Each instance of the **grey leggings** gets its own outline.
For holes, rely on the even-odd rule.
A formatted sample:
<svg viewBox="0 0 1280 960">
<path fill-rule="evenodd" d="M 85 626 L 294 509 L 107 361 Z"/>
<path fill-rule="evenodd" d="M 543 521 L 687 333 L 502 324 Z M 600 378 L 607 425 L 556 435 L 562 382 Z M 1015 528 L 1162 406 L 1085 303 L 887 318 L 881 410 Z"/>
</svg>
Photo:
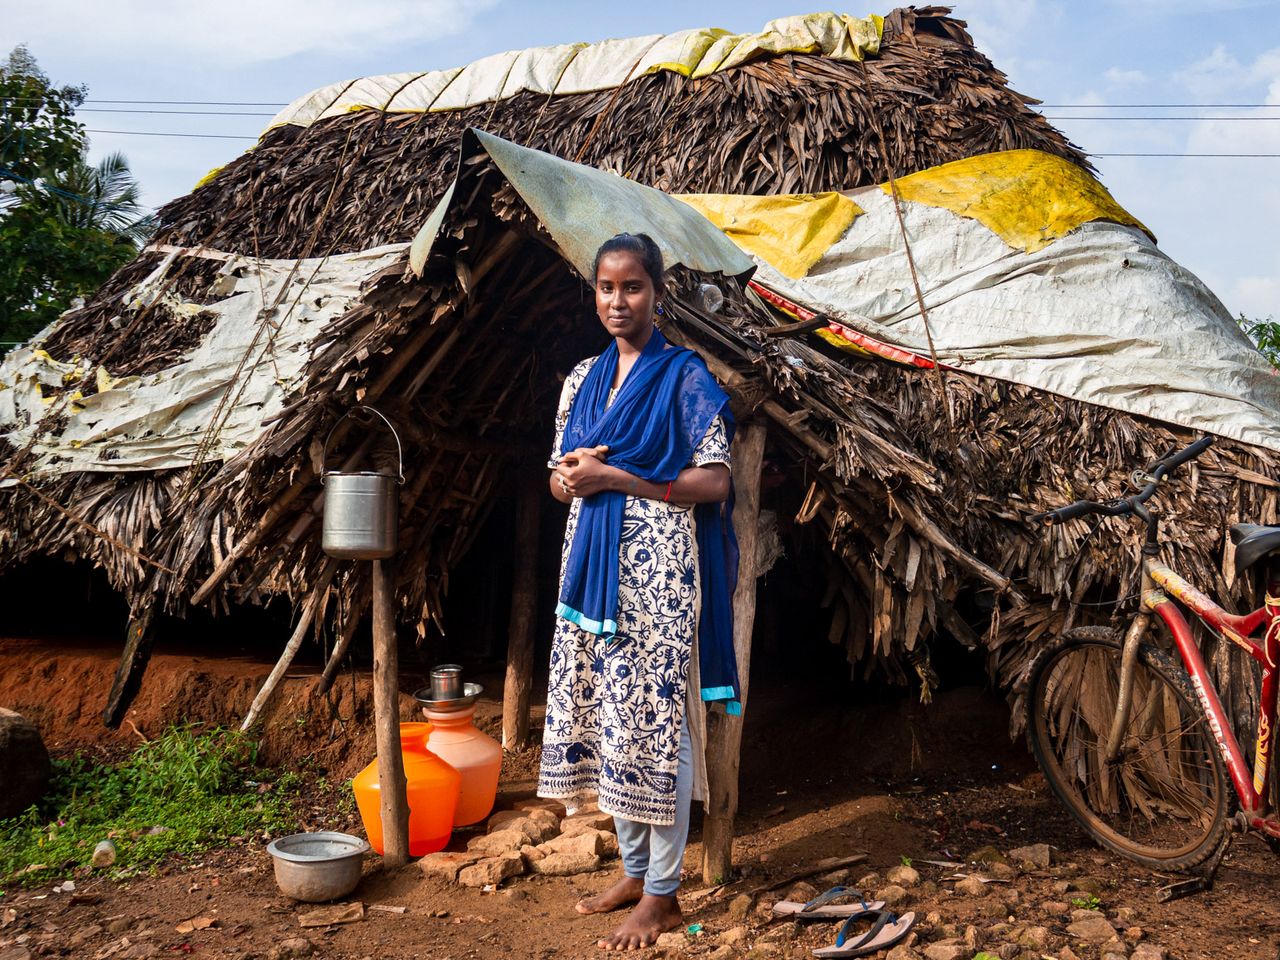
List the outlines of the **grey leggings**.
<svg viewBox="0 0 1280 960">
<path fill-rule="evenodd" d="M 657 896 L 673 896 L 678 889 L 689 827 L 693 786 L 692 740 L 688 728 L 688 713 L 687 708 L 681 728 L 681 739 L 677 764 L 675 819 L 671 825 L 655 825 L 614 817 L 625 875 L 631 878 L 644 880 L 644 893 Z"/>
</svg>

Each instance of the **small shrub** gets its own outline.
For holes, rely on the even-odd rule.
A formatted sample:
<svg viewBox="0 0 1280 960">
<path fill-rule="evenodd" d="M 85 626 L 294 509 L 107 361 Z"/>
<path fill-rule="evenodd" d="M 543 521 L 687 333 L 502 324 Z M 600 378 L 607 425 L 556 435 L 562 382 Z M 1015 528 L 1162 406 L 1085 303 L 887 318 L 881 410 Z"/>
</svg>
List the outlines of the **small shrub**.
<svg viewBox="0 0 1280 960">
<path fill-rule="evenodd" d="M 299 785 L 297 778 L 283 777 L 265 794 L 247 783 L 256 769 L 257 751 L 255 742 L 236 732 L 220 729 L 198 734 L 191 726 L 180 726 L 138 746 L 124 763 L 104 766 L 82 755 L 54 762 L 54 777 L 47 797 L 18 817 L 0 821 L 0 878 L 35 864 L 44 864 L 46 869 L 23 873 L 23 881 L 39 882 L 53 872 L 63 873 L 90 863 L 95 844 L 111 837 L 117 846 L 114 875 L 128 874 L 154 864 L 172 854 L 188 854 L 284 828 L 292 822 L 291 800 Z"/>
</svg>

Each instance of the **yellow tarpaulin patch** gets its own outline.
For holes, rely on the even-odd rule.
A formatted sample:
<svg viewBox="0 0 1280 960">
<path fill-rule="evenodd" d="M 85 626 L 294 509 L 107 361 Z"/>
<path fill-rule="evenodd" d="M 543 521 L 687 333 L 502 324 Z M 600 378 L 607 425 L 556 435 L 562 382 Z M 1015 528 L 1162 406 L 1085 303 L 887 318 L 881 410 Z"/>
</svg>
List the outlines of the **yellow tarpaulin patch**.
<svg viewBox="0 0 1280 960">
<path fill-rule="evenodd" d="M 1153 233 L 1117 203 L 1106 189 L 1083 169 L 1062 158 L 1036 150 L 1015 150 L 987 154 L 956 161 L 897 179 L 897 188 L 902 199 L 946 209 L 984 224 L 1012 247 L 1031 253 L 1041 249 L 1087 222 L 1102 220 L 1137 227 L 1155 239 Z M 887 194 L 891 191 L 888 184 L 881 185 Z"/>
<path fill-rule="evenodd" d="M 719 228 L 741 249 L 767 262 L 786 276 L 796 278 L 804 277 L 863 211 L 853 201 L 838 193 L 766 196 L 708 194 L 678 195 L 677 198 L 690 205 Z"/>
</svg>

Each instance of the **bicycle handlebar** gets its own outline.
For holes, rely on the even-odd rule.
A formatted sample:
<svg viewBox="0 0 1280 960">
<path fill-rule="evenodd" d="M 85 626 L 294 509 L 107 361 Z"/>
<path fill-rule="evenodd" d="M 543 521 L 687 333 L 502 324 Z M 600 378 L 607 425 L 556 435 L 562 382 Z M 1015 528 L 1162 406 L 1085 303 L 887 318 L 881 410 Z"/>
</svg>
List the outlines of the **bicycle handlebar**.
<svg viewBox="0 0 1280 960">
<path fill-rule="evenodd" d="M 1213 436 L 1205 436 L 1178 452 L 1170 454 L 1153 464 L 1153 469 L 1158 469 L 1161 464 L 1166 468 L 1161 477 L 1186 462 L 1197 457 L 1211 446 L 1213 442 Z"/>
<path fill-rule="evenodd" d="M 1137 495 L 1105 502 L 1079 500 L 1065 506 L 1030 516 L 1030 522 L 1043 522 L 1046 526 L 1062 523 L 1077 517 L 1093 514 L 1118 516 L 1132 513 L 1153 495 L 1161 481 L 1177 467 L 1198 456 L 1213 444 L 1213 436 L 1205 436 L 1182 449 L 1165 455 L 1150 465 L 1147 470 L 1150 480 Z"/>
</svg>

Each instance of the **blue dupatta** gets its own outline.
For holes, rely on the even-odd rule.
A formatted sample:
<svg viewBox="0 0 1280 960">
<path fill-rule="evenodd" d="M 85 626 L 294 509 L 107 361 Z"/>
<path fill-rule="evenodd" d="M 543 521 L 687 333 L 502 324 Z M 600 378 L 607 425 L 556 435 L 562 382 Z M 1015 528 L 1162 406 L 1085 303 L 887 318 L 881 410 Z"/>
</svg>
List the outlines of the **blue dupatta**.
<svg viewBox="0 0 1280 960">
<path fill-rule="evenodd" d="M 591 368 L 577 392 L 568 415 L 560 452 L 561 456 L 579 447 L 608 446 L 607 462 L 653 483 L 670 483 L 691 461 L 694 451 L 717 415 L 723 417 L 730 439 L 734 428 L 726 394 L 711 376 L 702 359 L 689 349 L 672 348 L 656 328 L 611 403 L 607 402 L 618 364 L 617 343 L 611 343 Z M 728 713 L 741 713 L 740 690 L 733 644 L 731 599 L 737 580 L 738 551 L 732 525 L 733 490 L 726 502 L 697 504 L 695 514 L 701 594 L 698 640 L 702 700 L 725 703 Z M 582 501 L 556 613 L 589 632 L 612 639 L 617 637 L 618 582 L 622 524 L 626 493 L 605 490 Z"/>
</svg>

